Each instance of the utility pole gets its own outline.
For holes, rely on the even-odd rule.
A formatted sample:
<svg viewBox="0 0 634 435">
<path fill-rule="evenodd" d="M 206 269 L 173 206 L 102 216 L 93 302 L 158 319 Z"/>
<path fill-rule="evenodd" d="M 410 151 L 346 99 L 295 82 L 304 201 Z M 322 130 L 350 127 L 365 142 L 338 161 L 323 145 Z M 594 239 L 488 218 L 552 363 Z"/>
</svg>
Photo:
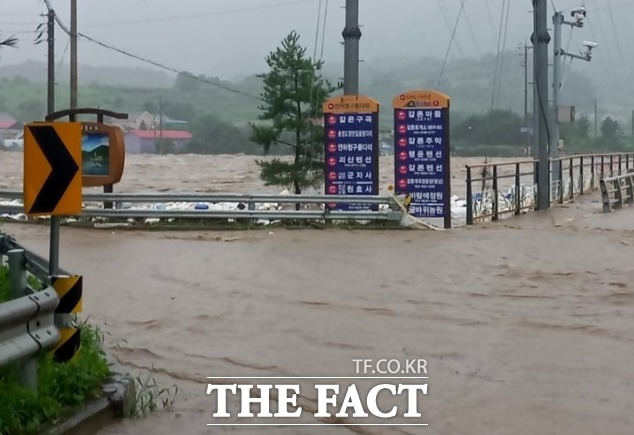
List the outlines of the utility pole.
<svg viewBox="0 0 634 435">
<path fill-rule="evenodd" d="M 562 26 L 564 22 L 564 15 L 560 12 L 555 12 L 553 17 L 554 33 L 553 73 L 552 117 L 550 151 L 551 167 L 551 172 L 552 176 L 551 183 L 556 182 L 560 179 L 559 170 L 559 163 L 554 160 L 560 156 L 558 151 L 560 134 L 559 127 L 559 97 L 561 86 L 561 63 L 563 55 L 561 45 L 561 38 Z M 563 186 L 558 187 L 563 189 Z"/>
<path fill-rule="evenodd" d="M 524 117 L 525 139 L 525 146 L 527 154 L 530 150 L 530 154 L 534 157 L 536 156 L 535 150 L 532 149 L 529 131 L 528 116 L 528 87 L 529 83 L 528 78 L 528 52 L 529 48 L 527 41 L 525 41 L 524 46 L 524 60 L 523 64 L 524 68 Z"/>
<path fill-rule="evenodd" d="M 47 114 L 52 114 L 55 110 L 55 61 L 54 57 L 55 53 L 55 41 L 54 36 L 55 22 L 54 24 L 55 14 L 53 10 L 49 7 L 47 17 L 48 18 L 47 25 L 48 58 L 47 75 Z"/>
<path fill-rule="evenodd" d="M 55 110 L 55 61 L 54 57 L 55 53 L 54 25 L 55 13 L 52 8 L 48 8 L 47 19 L 47 41 L 48 45 L 47 74 L 47 114 L 52 114 Z M 51 216 L 49 248 L 49 274 L 52 276 L 56 275 L 59 267 L 59 252 L 60 222 L 59 217 Z"/>
<path fill-rule="evenodd" d="M 537 210 L 547 210 L 550 206 L 550 181 L 549 154 L 548 150 L 549 142 L 548 107 L 548 46 L 551 39 L 547 29 L 548 11 L 548 0 L 533 0 L 534 33 L 531 38 L 533 45 L 534 79 L 534 98 L 535 136 L 538 161 L 538 197 Z"/>
<path fill-rule="evenodd" d="M 359 0 L 346 0 L 346 25 L 342 34 L 344 38 L 344 95 L 358 95 L 359 91 L 359 41 L 362 35 L 359 25 Z"/>
<path fill-rule="evenodd" d="M 78 87 L 77 83 L 78 79 L 78 66 L 77 43 L 78 34 L 77 29 L 77 0 L 71 0 L 71 48 L 70 46 L 71 54 L 70 89 L 70 109 L 77 109 L 78 95 Z"/>
</svg>

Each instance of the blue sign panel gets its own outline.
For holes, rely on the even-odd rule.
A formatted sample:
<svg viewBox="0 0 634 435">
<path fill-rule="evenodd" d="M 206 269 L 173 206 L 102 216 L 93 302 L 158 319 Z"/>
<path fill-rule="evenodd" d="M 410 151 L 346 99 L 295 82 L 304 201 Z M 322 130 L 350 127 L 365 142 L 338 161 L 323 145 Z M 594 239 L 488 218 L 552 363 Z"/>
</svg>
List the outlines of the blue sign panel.
<svg viewBox="0 0 634 435">
<path fill-rule="evenodd" d="M 442 218 L 450 215 L 449 204 L 450 181 L 449 174 L 448 109 L 420 108 L 396 108 L 394 113 L 395 125 L 395 193 L 399 195 L 409 195 L 411 200 L 409 207 L 409 213 L 415 217 L 432 218 Z"/>
<path fill-rule="evenodd" d="M 326 147 L 325 152 L 325 193 L 333 195 L 378 195 L 378 113 L 342 113 L 338 114 L 326 113 L 325 118 Z M 370 204 L 330 204 L 329 209 L 358 211 L 373 209 Z"/>
</svg>

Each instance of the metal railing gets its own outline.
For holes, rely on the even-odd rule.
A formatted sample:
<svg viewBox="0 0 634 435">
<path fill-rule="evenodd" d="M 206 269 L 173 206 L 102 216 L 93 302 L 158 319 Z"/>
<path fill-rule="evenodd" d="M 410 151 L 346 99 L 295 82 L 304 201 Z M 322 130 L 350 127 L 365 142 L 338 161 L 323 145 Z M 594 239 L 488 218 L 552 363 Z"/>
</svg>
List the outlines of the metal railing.
<svg viewBox="0 0 634 435">
<path fill-rule="evenodd" d="M 160 194 L 152 193 L 135 194 L 117 193 L 89 193 L 83 195 L 84 208 L 81 217 L 184 219 L 243 219 L 275 221 L 280 220 L 321 220 L 328 221 L 345 220 L 400 221 L 403 214 L 393 197 L 387 196 L 288 195 L 213 194 L 169 193 Z M 351 211 L 329 210 L 327 204 L 350 204 L 369 205 L 370 210 Z M 23 213 L 23 205 L 0 205 L 0 214 L 16 214 Z M 22 201 L 22 193 L 13 191 L 0 191 L 0 199 L 15 200 Z M 214 209 L 209 205 L 236 204 L 236 209 Z M 207 204 L 208 209 L 192 209 L 193 204 Z M 168 208 L 176 204 L 187 205 L 187 209 Z M 290 206 L 296 204 L 307 206 L 298 210 Z M 109 203 L 114 203 L 114 208 L 106 208 Z M 282 205 L 289 205 L 285 209 Z"/>
<path fill-rule="evenodd" d="M 467 192 L 466 217 L 467 225 L 490 219 L 496 221 L 510 214 L 516 215 L 537 209 L 537 185 L 538 169 L 536 160 L 520 160 L 508 162 L 466 165 L 467 176 L 466 181 Z M 599 180 L 603 177 L 619 174 L 634 168 L 634 153 L 616 153 L 612 154 L 594 154 L 570 156 L 551 160 L 551 176 L 555 173 L 555 179 L 551 179 L 551 187 L 550 198 L 552 203 L 557 202 L 561 204 L 573 200 L 576 195 L 583 195 L 599 188 Z M 473 188 L 480 184 L 479 191 Z"/>
<path fill-rule="evenodd" d="M 42 263 L 42 259 L 19 246 L 13 239 L 0 233 L 0 265 L 4 264 L 4 257 L 7 256 L 10 281 L 12 293 L 10 300 L 0 304 L 0 367 L 13 362 L 20 362 L 20 383 L 25 387 L 37 391 L 37 355 L 41 352 L 52 349 L 60 339 L 60 332 L 55 323 L 55 311 L 59 303 L 59 298 L 55 290 L 51 287 L 47 287 L 43 290 L 31 288 L 27 282 L 27 269 L 36 276 L 43 278 L 46 274 L 45 282 L 50 280 L 46 273 L 46 268 Z"/>
<path fill-rule="evenodd" d="M 630 204 L 634 203 L 634 170 L 628 170 L 626 173 L 611 177 L 601 178 L 600 185 L 602 195 L 603 209 L 604 212 L 610 212 L 614 209 L 622 208 Z"/>
</svg>

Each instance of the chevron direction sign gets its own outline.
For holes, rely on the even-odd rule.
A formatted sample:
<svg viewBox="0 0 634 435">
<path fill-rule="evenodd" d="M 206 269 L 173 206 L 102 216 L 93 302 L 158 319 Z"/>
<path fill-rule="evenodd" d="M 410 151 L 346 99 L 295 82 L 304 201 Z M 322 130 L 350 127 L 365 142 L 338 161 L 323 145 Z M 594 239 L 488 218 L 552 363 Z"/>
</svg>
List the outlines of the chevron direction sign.
<svg viewBox="0 0 634 435">
<path fill-rule="evenodd" d="M 56 122 L 52 123 L 37 123 L 27 124 L 24 128 L 24 202 L 26 214 L 35 216 L 40 215 L 60 216 L 80 214 L 82 210 L 82 152 L 81 148 L 82 140 L 81 123 L 75 122 Z"/>
</svg>

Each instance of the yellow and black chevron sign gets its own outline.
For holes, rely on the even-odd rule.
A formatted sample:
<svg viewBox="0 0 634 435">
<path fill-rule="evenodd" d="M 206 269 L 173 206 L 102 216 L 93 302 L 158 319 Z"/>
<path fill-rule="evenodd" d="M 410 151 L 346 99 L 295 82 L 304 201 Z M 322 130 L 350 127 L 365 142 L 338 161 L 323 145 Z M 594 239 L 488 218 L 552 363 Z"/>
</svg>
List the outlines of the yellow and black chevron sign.
<svg viewBox="0 0 634 435">
<path fill-rule="evenodd" d="M 80 330 L 71 326 L 69 322 L 71 314 L 76 314 L 82 310 L 82 289 L 83 281 L 82 276 L 58 276 L 52 278 L 52 285 L 59 297 L 60 301 L 55 313 L 57 318 L 61 320 L 65 324 L 57 325 L 60 332 L 60 339 L 52 351 L 54 357 L 57 361 L 64 362 L 70 361 L 79 351 L 81 339 Z"/>
<path fill-rule="evenodd" d="M 56 122 L 54 123 L 39 123 L 27 124 L 24 128 L 24 198 L 25 212 L 29 215 L 72 215 L 82 213 L 82 141 L 81 124 L 76 122 Z"/>
</svg>

